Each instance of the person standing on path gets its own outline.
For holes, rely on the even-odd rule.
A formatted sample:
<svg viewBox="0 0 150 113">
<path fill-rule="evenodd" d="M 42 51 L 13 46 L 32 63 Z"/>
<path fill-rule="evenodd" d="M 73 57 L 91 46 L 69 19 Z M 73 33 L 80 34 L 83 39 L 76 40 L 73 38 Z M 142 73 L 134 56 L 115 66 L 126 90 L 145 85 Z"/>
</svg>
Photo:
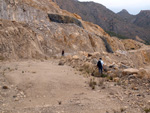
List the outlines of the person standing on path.
<svg viewBox="0 0 150 113">
<path fill-rule="evenodd" d="M 64 56 L 64 50 L 62 50 L 62 56 Z"/>
<path fill-rule="evenodd" d="M 103 73 L 103 67 L 104 61 L 103 63 L 102 59 L 101 57 L 97 63 L 97 66 L 99 70 L 100 75 L 104 74 Z"/>
</svg>

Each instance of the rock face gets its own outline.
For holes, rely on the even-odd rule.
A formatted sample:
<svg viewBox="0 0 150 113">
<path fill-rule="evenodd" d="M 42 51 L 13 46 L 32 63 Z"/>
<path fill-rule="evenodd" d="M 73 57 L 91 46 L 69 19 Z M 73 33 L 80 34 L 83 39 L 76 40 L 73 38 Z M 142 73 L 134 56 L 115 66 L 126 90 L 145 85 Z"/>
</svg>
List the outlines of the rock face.
<svg viewBox="0 0 150 113">
<path fill-rule="evenodd" d="M 98 52 L 106 51 L 102 40 L 99 36 L 104 36 L 105 35 L 103 30 L 95 25 L 81 21 L 81 22 L 78 20 L 79 16 L 70 13 L 62 10 L 57 6 L 54 2 L 47 0 L 41 2 L 32 0 L 24 0 L 20 1 L 14 0 L 16 1 L 11 1 L 3 0 L 5 1 L 0 1 L 1 6 L 1 13 L 0 18 L 3 20 L 0 20 L 0 27 L 1 31 L 0 38 L 2 39 L 0 44 L 1 56 L 12 59 L 13 58 L 32 58 L 32 57 L 41 55 L 44 56 L 52 56 L 61 52 L 62 48 L 63 49 L 68 52 L 72 52 L 80 50 L 85 51 L 100 51 Z M 57 15 L 57 17 L 64 17 L 60 19 L 62 19 L 64 23 L 57 22 L 59 18 L 53 18 L 53 22 L 49 20 L 48 14 L 50 14 L 51 13 L 58 13 L 52 15 Z M 91 32 L 98 33 L 99 37 L 95 35 Z M 85 28 L 84 30 L 82 27 L 82 23 Z M 72 23 L 70 24 L 64 24 L 66 23 Z M 38 4 L 43 4 L 41 5 Z M 64 16 L 61 15 L 63 14 Z M 69 15 L 67 16 L 64 15 Z M 97 29 L 95 30 L 92 29 Z M 35 54 L 40 54 L 38 55 Z"/>
<path fill-rule="evenodd" d="M 29 7 L 27 3 L 29 3 L 27 2 L 31 3 L 31 1 L 23 0 L 19 1 L 21 0 L 10 0 L 12 1 L 1 0 L 0 2 L 1 6 L 0 13 L 0 18 L 3 19 L 11 20 L 15 21 L 30 22 L 37 21 L 46 20 L 47 15 L 41 10 L 35 9 L 37 8 Z M 35 3 L 32 1 L 33 3 L 31 5 Z M 36 3 L 35 4 L 36 6 Z"/>
<path fill-rule="evenodd" d="M 123 72 L 124 75 L 129 75 L 138 74 L 139 70 L 137 69 L 130 68 L 128 69 L 124 69 Z"/>
<path fill-rule="evenodd" d="M 60 15 L 54 14 L 48 14 L 49 19 L 54 22 L 61 23 L 72 23 L 78 25 L 79 27 L 83 27 L 82 23 L 77 19 L 72 17 Z"/>
<path fill-rule="evenodd" d="M 0 55 L 6 59 L 8 58 L 12 59 L 21 58 L 38 58 L 42 57 L 42 54 L 41 47 L 35 33 L 25 24 L 21 24 L 14 22 L 12 22 L 4 20 L 0 20 L 1 25 L 0 28 Z"/>
</svg>

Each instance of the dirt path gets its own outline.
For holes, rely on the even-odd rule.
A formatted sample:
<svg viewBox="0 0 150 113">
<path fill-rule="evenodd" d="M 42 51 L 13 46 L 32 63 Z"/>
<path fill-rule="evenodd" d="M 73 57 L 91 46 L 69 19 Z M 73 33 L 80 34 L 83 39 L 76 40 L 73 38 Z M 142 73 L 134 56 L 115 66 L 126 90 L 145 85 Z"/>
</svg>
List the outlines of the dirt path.
<svg viewBox="0 0 150 113">
<path fill-rule="evenodd" d="M 134 109 L 131 107 L 132 103 L 127 101 L 128 96 L 123 93 L 127 93 L 132 92 L 119 86 L 117 86 L 113 83 L 106 83 L 101 87 L 97 87 L 93 91 L 88 85 L 89 78 L 84 77 L 78 72 L 74 69 L 66 65 L 62 66 L 58 66 L 58 61 L 54 60 L 50 60 L 48 61 L 30 61 L 10 62 L 6 62 L 0 63 L 1 65 L 0 71 L 1 73 L 0 83 L 1 87 L 0 100 L 0 111 L 3 111 L 15 113 L 17 112 L 22 113 L 28 112 L 27 113 L 67 113 L 111 113 L 120 112 L 125 110 L 134 113 L 141 112 L 139 108 Z M 9 87 L 5 89 L 1 86 L 6 86 Z"/>
</svg>

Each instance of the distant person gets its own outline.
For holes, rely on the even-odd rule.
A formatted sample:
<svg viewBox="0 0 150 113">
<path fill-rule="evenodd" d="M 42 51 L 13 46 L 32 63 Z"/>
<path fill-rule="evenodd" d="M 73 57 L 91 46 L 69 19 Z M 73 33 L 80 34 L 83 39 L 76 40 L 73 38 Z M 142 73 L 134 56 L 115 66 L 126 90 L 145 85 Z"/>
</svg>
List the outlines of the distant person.
<svg viewBox="0 0 150 113">
<path fill-rule="evenodd" d="M 64 50 L 62 50 L 62 56 L 64 56 Z"/>
<path fill-rule="evenodd" d="M 97 66 L 99 70 L 99 72 L 102 76 L 103 71 L 103 67 L 104 61 L 103 63 L 102 59 L 101 57 L 97 63 Z"/>
</svg>

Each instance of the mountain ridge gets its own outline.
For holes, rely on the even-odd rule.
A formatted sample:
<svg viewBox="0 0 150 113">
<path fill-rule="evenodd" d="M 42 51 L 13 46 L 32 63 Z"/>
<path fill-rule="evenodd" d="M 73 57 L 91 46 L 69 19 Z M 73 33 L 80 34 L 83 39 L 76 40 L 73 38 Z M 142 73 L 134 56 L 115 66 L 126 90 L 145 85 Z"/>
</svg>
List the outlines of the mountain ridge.
<svg viewBox="0 0 150 113">
<path fill-rule="evenodd" d="M 134 16 L 127 15 L 131 17 L 129 17 L 126 19 L 123 17 L 115 13 L 108 9 L 104 6 L 98 3 L 90 2 L 82 2 L 71 0 L 67 0 L 66 2 L 62 0 L 55 0 L 55 1 L 62 9 L 67 10 L 73 13 L 76 13 L 82 17 L 82 19 L 87 21 L 92 22 L 95 24 L 97 24 L 102 27 L 105 31 L 109 31 L 117 33 L 132 39 L 136 39 L 135 37 L 137 36 L 146 41 L 146 42 L 150 42 L 150 37 L 149 39 L 150 34 L 148 29 L 144 27 L 139 26 L 141 25 L 136 24 Z M 123 27 L 120 27 L 121 26 Z"/>
</svg>

